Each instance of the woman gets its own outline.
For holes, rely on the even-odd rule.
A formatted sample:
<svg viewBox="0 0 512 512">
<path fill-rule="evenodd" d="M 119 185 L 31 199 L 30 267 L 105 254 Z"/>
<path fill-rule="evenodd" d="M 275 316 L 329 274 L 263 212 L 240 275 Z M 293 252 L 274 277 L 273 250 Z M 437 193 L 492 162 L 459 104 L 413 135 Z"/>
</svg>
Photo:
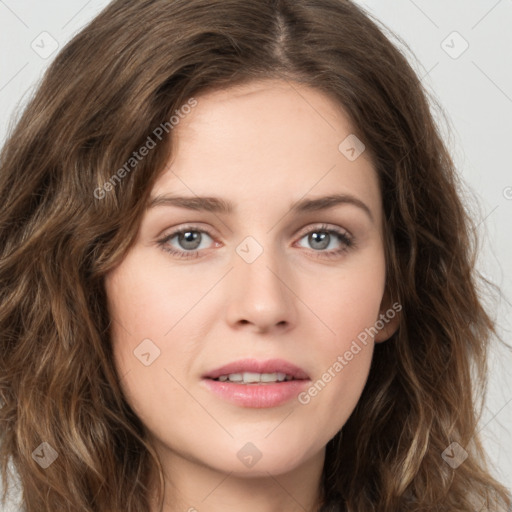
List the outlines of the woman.
<svg viewBox="0 0 512 512">
<path fill-rule="evenodd" d="M 11 458 L 19 474 L 26 511 L 308 510 L 315 511 L 507 510 L 511 502 L 506 490 L 488 473 L 477 429 L 476 395 L 484 390 L 486 353 L 493 325 L 478 299 L 471 222 L 462 205 L 452 161 L 436 129 L 421 84 L 407 62 L 363 11 L 349 1 L 115 0 L 60 52 L 6 145 L 1 158 L 1 331 L 2 465 Z"/>
</svg>

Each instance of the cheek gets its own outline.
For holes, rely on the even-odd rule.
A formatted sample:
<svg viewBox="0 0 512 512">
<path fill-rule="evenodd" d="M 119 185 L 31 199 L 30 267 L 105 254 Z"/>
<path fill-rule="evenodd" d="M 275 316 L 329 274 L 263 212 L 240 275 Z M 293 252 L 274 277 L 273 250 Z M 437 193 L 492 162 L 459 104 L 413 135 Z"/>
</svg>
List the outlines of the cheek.
<svg viewBox="0 0 512 512">
<path fill-rule="evenodd" d="M 385 265 L 383 257 L 380 252 L 376 252 L 370 260 L 361 260 L 348 271 L 344 270 L 337 279 L 324 281 L 310 293 L 308 305 L 322 323 L 317 330 L 317 344 L 309 346 L 311 358 L 318 361 L 312 384 L 299 399 L 312 416 L 330 418 L 330 428 L 332 436 L 344 424 L 357 404 L 367 379 L 373 355 L 375 328 L 379 315 L 385 283 Z"/>
<path fill-rule="evenodd" d="M 194 356 L 194 349 L 182 343 L 184 331 L 191 321 L 186 315 L 200 299 L 199 290 L 204 294 L 204 287 L 195 287 L 187 280 L 169 279 L 169 286 L 162 277 L 163 269 L 140 257 L 134 251 L 113 271 L 106 277 L 105 284 L 109 313 L 112 320 L 110 335 L 114 361 L 125 397 L 134 411 L 144 424 L 153 425 L 172 420 L 172 411 L 180 411 L 185 415 L 193 403 L 180 385 L 187 370 L 187 365 Z M 183 282 L 187 283 L 187 293 L 177 292 L 176 285 L 183 286 Z"/>
<path fill-rule="evenodd" d="M 178 314 L 183 299 L 177 300 L 177 295 L 173 288 L 173 282 L 169 282 L 168 286 L 163 282 L 161 273 L 149 262 L 143 262 L 139 265 L 129 257 L 123 263 L 123 264 L 108 275 L 105 281 L 106 293 L 108 298 L 109 312 L 114 321 L 114 325 L 128 333 L 142 334 L 147 337 L 161 338 L 173 325 L 174 313 Z"/>
<path fill-rule="evenodd" d="M 347 308 L 345 312 L 331 318 L 331 325 L 336 332 L 323 337 L 316 350 L 311 352 L 311 357 L 316 356 L 319 363 L 316 367 L 310 386 L 298 396 L 298 402 L 304 407 L 303 411 L 306 416 L 323 421 L 323 441 L 327 442 L 346 422 L 352 413 L 359 400 L 367 380 L 372 359 L 374 343 L 368 329 L 375 323 L 375 317 L 366 310 L 356 311 Z"/>
<path fill-rule="evenodd" d="M 208 290 L 212 289 L 219 282 L 219 271 L 214 269 L 210 272 L 198 271 L 193 266 L 165 265 L 160 254 L 155 251 L 133 250 L 124 261 L 122 265 L 110 273 L 105 282 L 106 292 L 109 299 L 109 312 L 117 325 L 121 337 L 130 332 L 142 339 L 146 337 L 168 342 L 175 332 L 179 331 L 184 321 L 188 320 L 190 316 L 197 316 L 197 311 L 203 306 Z"/>
<path fill-rule="evenodd" d="M 379 317 L 380 309 L 385 287 L 385 262 L 382 250 L 374 250 L 359 257 L 354 257 L 346 266 L 340 267 L 339 271 L 315 280 L 314 287 L 312 281 L 304 284 L 303 296 L 307 296 L 307 303 L 311 311 L 323 325 L 322 348 L 316 347 L 319 353 L 331 354 L 348 349 L 351 341 L 367 328 L 374 326 Z"/>
</svg>

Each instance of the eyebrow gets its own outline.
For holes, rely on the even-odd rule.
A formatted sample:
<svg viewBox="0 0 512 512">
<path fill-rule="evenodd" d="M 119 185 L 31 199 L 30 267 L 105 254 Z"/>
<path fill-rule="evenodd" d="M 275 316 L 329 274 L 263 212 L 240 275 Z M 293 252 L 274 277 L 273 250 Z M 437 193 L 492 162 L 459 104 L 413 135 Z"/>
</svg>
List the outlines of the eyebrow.
<svg viewBox="0 0 512 512">
<path fill-rule="evenodd" d="M 149 209 L 161 206 L 171 206 L 184 208 L 192 210 L 224 214 L 230 214 L 234 212 L 235 208 L 233 203 L 222 198 L 212 197 L 160 195 L 151 199 L 147 207 Z M 368 206 L 361 200 L 349 194 L 334 194 L 312 199 L 302 199 L 291 205 L 290 212 L 296 214 L 314 212 L 329 209 L 342 204 L 350 204 L 361 209 L 374 221 L 372 213 Z"/>
</svg>

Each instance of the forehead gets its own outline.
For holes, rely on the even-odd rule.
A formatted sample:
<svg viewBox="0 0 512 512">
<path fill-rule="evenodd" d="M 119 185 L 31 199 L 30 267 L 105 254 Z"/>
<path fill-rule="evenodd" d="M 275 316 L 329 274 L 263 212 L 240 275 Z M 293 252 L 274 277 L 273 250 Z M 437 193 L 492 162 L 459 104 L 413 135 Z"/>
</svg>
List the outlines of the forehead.
<svg viewBox="0 0 512 512">
<path fill-rule="evenodd" d="M 155 183 L 152 196 L 168 193 L 184 195 L 220 195 L 230 198 L 233 203 L 259 204 L 266 199 L 286 203 L 295 202 L 305 195 L 314 196 L 336 193 L 351 193 L 372 204 L 374 209 L 380 210 L 380 195 L 376 173 L 368 155 L 364 152 L 354 160 L 349 159 L 343 151 L 354 136 L 354 129 L 342 106 L 324 93 L 300 84 L 276 80 L 264 80 L 213 92 L 197 97 L 197 106 L 188 114 L 182 117 L 172 132 L 172 154 L 166 169 Z"/>
</svg>

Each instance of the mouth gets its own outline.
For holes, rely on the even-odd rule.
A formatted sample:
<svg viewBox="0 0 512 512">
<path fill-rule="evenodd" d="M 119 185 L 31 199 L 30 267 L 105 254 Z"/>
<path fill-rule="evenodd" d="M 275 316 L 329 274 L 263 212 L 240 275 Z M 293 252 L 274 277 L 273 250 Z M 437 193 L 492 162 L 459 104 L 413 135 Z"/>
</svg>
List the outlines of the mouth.
<svg viewBox="0 0 512 512">
<path fill-rule="evenodd" d="M 206 388 L 222 399 L 239 406 L 251 408 L 265 408 L 278 406 L 297 396 L 311 380 L 304 370 L 287 361 L 278 359 L 263 361 L 251 359 L 243 359 L 215 369 L 202 376 L 203 382 Z"/>
<path fill-rule="evenodd" d="M 283 359 L 273 359 L 264 361 L 260 361 L 255 359 L 243 359 L 222 366 L 208 372 L 202 377 L 208 379 L 217 380 L 223 382 L 234 382 L 248 384 L 256 383 L 281 382 L 293 380 L 304 380 L 310 378 L 303 369 Z"/>
<path fill-rule="evenodd" d="M 253 385 L 256 384 L 265 384 L 288 381 L 295 380 L 299 380 L 301 379 L 296 379 L 292 376 L 281 372 L 275 373 L 266 373 L 245 372 L 241 373 L 233 373 L 219 376 L 219 377 L 212 380 L 223 382 L 235 382 L 241 384 Z"/>
</svg>

